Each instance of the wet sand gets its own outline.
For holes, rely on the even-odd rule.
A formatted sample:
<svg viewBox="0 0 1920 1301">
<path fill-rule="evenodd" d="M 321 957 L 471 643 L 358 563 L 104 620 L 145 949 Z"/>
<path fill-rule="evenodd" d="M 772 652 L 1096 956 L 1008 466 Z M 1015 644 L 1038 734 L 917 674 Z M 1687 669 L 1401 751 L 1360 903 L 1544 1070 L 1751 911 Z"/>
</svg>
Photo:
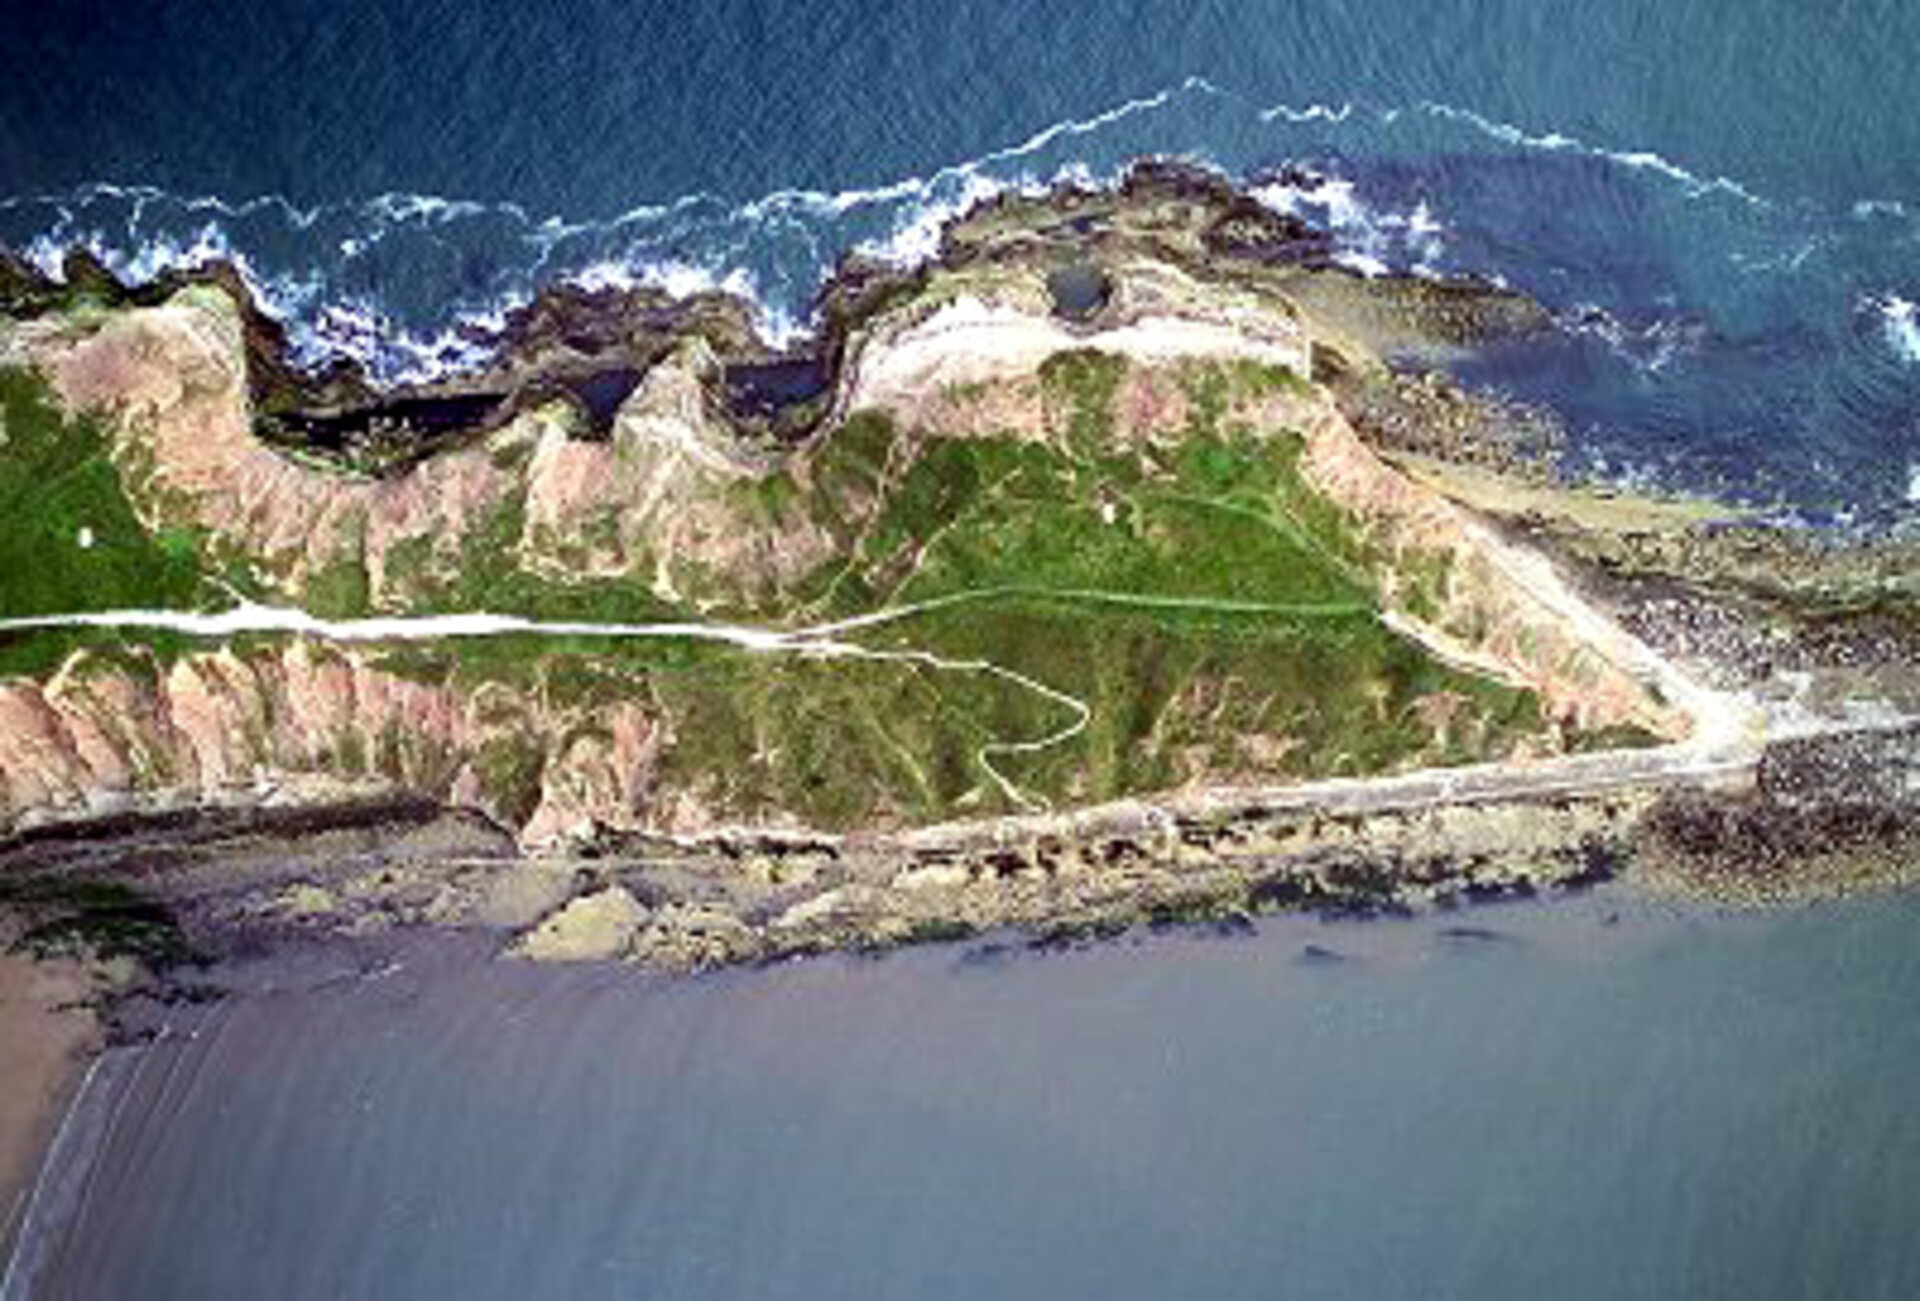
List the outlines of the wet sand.
<svg viewBox="0 0 1920 1301">
<path fill-rule="evenodd" d="M 6 1261 L 28 1203 L 41 1160 L 93 1052 L 99 1046 L 99 1022 L 87 1005 L 98 985 L 85 965 L 67 960 L 36 962 L 4 951 L 0 943 L 0 1266 Z"/>
</svg>

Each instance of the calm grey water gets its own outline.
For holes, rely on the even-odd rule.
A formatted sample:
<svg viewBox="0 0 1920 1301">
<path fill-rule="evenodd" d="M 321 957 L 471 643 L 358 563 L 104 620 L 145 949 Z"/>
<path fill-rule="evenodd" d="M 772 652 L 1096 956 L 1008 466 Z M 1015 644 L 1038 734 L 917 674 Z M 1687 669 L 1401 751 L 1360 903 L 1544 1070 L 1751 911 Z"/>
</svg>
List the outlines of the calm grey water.
<svg viewBox="0 0 1920 1301">
<path fill-rule="evenodd" d="M 1920 1132 L 1912 1085 L 1920 1075 L 1920 901 L 1911 897 L 1740 919 L 1677 914 L 1608 897 L 1389 925 L 1273 922 L 1245 941 L 1167 937 L 1048 958 L 941 949 L 876 961 L 834 960 L 660 988 L 619 972 L 542 970 L 424 955 L 379 979 L 234 999 L 181 1039 L 132 1058 L 109 1087 L 115 1120 L 77 1216 L 55 1233 L 37 1297 L 172 1298 L 1340 1297 L 1912 1297 L 1920 1290 Z"/>
</svg>

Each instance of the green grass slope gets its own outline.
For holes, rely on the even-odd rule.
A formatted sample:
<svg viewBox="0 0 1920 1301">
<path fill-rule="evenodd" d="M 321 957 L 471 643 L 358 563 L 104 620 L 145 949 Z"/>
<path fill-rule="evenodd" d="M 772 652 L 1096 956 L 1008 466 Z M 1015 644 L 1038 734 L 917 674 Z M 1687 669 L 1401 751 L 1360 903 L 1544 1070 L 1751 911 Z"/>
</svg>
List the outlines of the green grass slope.
<svg viewBox="0 0 1920 1301">
<path fill-rule="evenodd" d="M 745 489 L 765 530 L 803 519 L 836 539 L 840 553 L 769 607 L 713 592 L 715 614 L 799 628 L 836 624 L 830 654 L 754 653 L 689 641 L 527 636 L 394 646 L 379 667 L 466 693 L 495 683 L 560 723 L 553 735 L 593 728 L 610 704 L 634 700 L 662 718 L 669 736 L 654 784 L 663 796 L 690 796 L 720 817 L 788 819 L 824 828 L 915 822 L 1113 799 L 1203 783 L 1277 783 L 1499 757 L 1544 730 L 1534 695 L 1450 669 L 1381 624 L 1367 543 L 1345 515 L 1301 478 L 1299 435 L 1235 417 L 1300 381 L 1267 367 L 1189 367 L 1183 370 L 1185 425 L 1130 440 L 1115 437 L 1113 406 L 1126 372 L 1121 359 L 1085 352 L 1057 355 L 1038 376 L 1055 419 L 1049 430 L 966 437 L 902 427 L 882 412 L 858 412 L 806 458 Z M 0 455 L 0 613 L 191 604 L 207 598 L 203 550 L 192 536 L 148 536 L 132 513 L 95 425 L 63 420 L 34 380 L 0 376 L 8 440 Z M 573 620 L 700 618 L 700 610 L 663 608 L 639 578 L 572 585 L 535 578 L 517 565 L 518 510 L 508 509 L 460 544 L 460 572 L 421 582 L 421 610 L 486 608 Z M 0 644 L 0 671 L 40 665 L 96 634 L 51 634 Z M 535 794 L 541 757 L 528 740 L 507 777 Z M 365 599 L 347 583 L 317 613 L 358 613 Z"/>
</svg>

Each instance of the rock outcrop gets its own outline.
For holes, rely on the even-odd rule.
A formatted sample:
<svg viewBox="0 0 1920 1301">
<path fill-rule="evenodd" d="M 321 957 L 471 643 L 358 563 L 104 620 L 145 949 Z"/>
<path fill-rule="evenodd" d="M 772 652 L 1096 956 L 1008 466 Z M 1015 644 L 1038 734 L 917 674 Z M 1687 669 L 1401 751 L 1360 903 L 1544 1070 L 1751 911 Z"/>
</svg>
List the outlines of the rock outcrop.
<svg viewBox="0 0 1920 1301">
<path fill-rule="evenodd" d="M 558 581 L 632 575 L 645 580 L 660 601 L 678 604 L 716 587 L 758 604 L 828 559 L 833 540 L 806 519 L 788 519 L 776 530 L 755 507 L 754 487 L 775 469 L 766 456 L 753 454 L 713 409 L 710 393 L 718 383 L 718 361 L 705 343 L 695 338 L 650 370 L 618 412 L 608 441 L 584 441 L 551 424 L 543 430 L 527 466 L 524 553 L 532 567 Z"/>
<path fill-rule="evenodd" d="M 537 961 L 555 962 L 604 961 L 625 957 L 637 933 L 648 918 L 648 910 L 626 890 L 616 885 L 574 898 L 550 915 L 516 944 L 512 951 L 518 956 Z"/>
</svg>

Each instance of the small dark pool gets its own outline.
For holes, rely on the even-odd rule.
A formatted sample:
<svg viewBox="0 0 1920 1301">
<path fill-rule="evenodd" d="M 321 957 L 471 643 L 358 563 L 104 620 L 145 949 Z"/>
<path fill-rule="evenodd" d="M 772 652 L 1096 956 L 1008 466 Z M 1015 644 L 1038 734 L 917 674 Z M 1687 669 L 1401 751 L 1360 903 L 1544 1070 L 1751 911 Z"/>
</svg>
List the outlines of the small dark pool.
<svg viewBox="0 0 1920 1301">
<path fill-rule="evenodd" d="M 402 428 L 426 441 L 479 426 L 500 404 L 504 396 L 495 392 L 403 398 L 329 415 L 290 413 L 280 418 L 283 426 L 309 445 L 324 450 L 342 450 L 350 438 L 377 424 Z"/>
<path fill-rule="evenodd" d="M 609 431 L 620 408 L 639 384 L 643 373 L 639 369 L 626 367 L 597 372 L 587 376 L 567 378 L 559 381 L 562 387 L 585 408 L 591 428 L 598 434 Z"/>
<path fill-rule="evenodd" d="M 1111 296 L 1111 284 L 1107 276 L 1096 267 L 1081 264 L 1056 269 L 1049 275 L 1047 283 L 1055 314 L 1070 320 L 1083 321 L 1090 319 L 1106 306 Z"/>
<path fill-rule="evenodd" d="M 826 358 L 817 355 L 766 362 L 733 364 L 724 369 L 730 410 L 738 417 L 765 417 L 777 415 L 782 409 L 816 399 L 827 390 L 832 378 L 831 369 Z"/>
</svg>

